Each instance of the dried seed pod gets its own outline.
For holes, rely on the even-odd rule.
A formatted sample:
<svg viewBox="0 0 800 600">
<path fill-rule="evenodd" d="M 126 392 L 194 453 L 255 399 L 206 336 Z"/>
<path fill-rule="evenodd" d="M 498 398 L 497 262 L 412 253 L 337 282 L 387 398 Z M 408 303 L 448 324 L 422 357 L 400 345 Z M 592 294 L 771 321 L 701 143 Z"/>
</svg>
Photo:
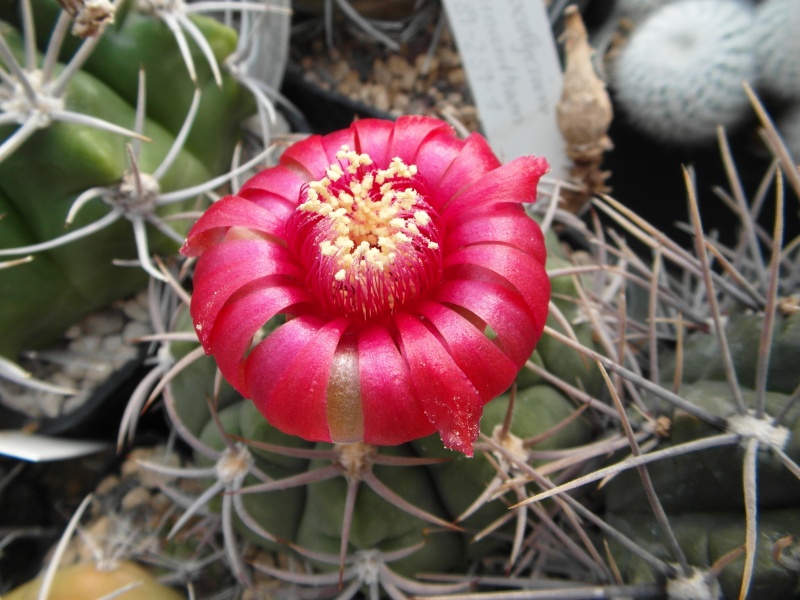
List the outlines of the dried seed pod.
<svg viewBox="0 0 800 600">
<path fill-rule="evenodd" d="M 564 195 L 568 210 L 578 213 L 592 193 L 608 191 L 604 183 L 610 173 L 600 170 L 603 154 L 613 146 L 607 132 L 613 117 L 613 110 L 604 82 L 597 74 L 592 64 L 593 48 L 588 44 L 586 30 L 576 6 L 566 8 L 565 31 L 562 38 L 565 44 L 566 62 L 562 95 L 556 109 L 558 126 L 567 144 L 567 154 L 574 162 L 570 177 L 584 186 L 584 192 L 571 192 Z"/>
</svg>

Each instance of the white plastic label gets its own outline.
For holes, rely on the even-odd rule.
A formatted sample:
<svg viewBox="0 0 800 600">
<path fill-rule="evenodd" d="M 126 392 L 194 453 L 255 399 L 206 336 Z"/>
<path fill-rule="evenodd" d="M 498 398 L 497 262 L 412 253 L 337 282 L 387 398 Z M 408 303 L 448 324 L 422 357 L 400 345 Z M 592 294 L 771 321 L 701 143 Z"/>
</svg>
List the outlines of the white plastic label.
<svg viewBox="0 0 800 600">
<path fill-rule="evenodd" d="M 558 177 L 566 176 L 569 165 L 565 152 L 565 144 L 556 124 L 556 106 L 561 96 L 562 74 L 555 43 L 543 0 L 444 0 L 448 18 L 478 110 L 483 132 L 503 163 L 522 155 L 545 156 L 551 164 L 551 174 Z"/>
<path fill-rule="evenodd" d="M 30 434 L 15 430 L 0 431 L 0 454 L 6 455 L 15 458 L 33 462 L 40 462 L 65 460 L 99 452 L 111 448 L 110 444 L 103 442 L 87 441 L 64 439 L 35 434 Z"/>
</svg>

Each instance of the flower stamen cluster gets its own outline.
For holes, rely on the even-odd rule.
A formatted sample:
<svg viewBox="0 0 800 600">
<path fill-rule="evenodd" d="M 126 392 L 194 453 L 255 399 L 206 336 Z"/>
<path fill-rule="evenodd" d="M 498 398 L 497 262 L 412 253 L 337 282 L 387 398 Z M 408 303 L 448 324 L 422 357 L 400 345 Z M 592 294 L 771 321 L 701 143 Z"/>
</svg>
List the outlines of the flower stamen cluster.
<svg viewBox="0 0 800 600">
<path fill-rule="evenodd" d="M 304 191 L 306 200 L 298 206 L 294 221 L 299 232 L 311 219 L 313 232 L 307 239 L 312 245 L 303 253 L 307 258 L 312 287 L 316 288 L 322 304 L 334 312 L 369 319 L 385 313 L 394 313 L 396 309 L 419 297 L 431 282 L 438 280 L 441 270 L 440 233 L 428 206 L 418 188 L 423 186 L 417 178 L 417 167 L 395 157 L 386 169 L 377 169 L 368 155 L 354 152 L 345 145 L 335 155 L 339 162 L 331 164 L 322 180 L 309 182 Z"/>
</svg>

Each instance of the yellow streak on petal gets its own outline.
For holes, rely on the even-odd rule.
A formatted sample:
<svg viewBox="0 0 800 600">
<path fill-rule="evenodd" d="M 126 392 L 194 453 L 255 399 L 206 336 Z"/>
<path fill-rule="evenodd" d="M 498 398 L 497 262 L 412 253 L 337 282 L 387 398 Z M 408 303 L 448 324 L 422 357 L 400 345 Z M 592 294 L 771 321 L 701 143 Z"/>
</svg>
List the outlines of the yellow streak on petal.
<svg viewBox="0 0 800 600">
<path fill-rule="evenodd" d="M 364 433 L 364 426 L 360 391 L 359 376 L 358 354 L 355 340 L 343 340 L 335 352 L 327 387 L 327 418 L 332 443 L 348 443 L 362 441 Z"/>
</svg>

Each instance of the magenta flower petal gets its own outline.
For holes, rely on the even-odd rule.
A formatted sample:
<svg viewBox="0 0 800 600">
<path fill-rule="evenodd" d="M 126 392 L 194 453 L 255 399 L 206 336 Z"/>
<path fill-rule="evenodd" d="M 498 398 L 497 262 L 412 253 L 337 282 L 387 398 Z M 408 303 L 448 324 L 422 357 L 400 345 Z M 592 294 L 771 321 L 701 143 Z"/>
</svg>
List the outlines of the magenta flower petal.
<svg viewBox="0 0 800 600">
<path fill-rule="evenodd" d="M 331 164 L 331 158 L 344 144 L 353 149 L 355 145 L 355 138 L 351 130 L 343 130 L 323 136 L 314 135 L 290 146 L 281 156 L 281 164 L 300 174 L 305 180 L 321 179 Z"/>
<path fill-rule="evenodd" d="M 246 353 L 254 336 L 265 323 L 280 313 L 285 313 L 293 307 L 310 301 L 310 296 L 305 290 L 294 285 L 282 285 L 286 278 L 278 277 L 271 277 L 264 280 L 256 280 L 257 287 L 248 293 L 239 292 L 236 297 L 227 302 L 219 312 L 208 339 L 209 346 L 213 347 L 219 369 L 227 381 L 245 397 L 249 396 L 242 375 L 242 369 Z"/>
<path fill-rule="evenodd" d="M 448 125 L 442 121 L 425 117 L 413 115 L 414 116 L 402 116 L 396 121 L 393 135 L 390 141 L 390 146 L 386 158 L 388 163 L 393 157 L 399 157 L 410 164 L 414 162 L 419 151 L 424 145 L 427 138 L 438 131 L 449 132 L 452 136 L 452 131 Z"/>
<path fill-rule="evenodd" d="M 262 413 L 266 415 L 267 409 L 266 402 L 279 381 L 283 378 L 288 368 L 296 358 L 301 355 L 315 335 L 326 323 L 325 319 L 309 314 L 288 321 L 276 329 L 260 343 L 255 345 L 245 358 L 244 371 L 244 388 L 254 389 L 254 394 L 248 394 Z M 270 369 L 259 368 L 265 361 L 269 361 Z"/>
<path fill-rule="evenodd" d="M 244 183 L 240 189 L 237 195 L 244 196 L 243 192 L 254 190 L 276 194 L 288 200 L 296 206 L 299 194 L 306 182 L 300 175 L 283 165 L 279 165 L 272 168 L 263 170 Z"/>
<path fill-rule="evenodd" d="M 287 275 L 302 278 L 304 272 L 293 262 L 287 250 L 275 244 L 257 239 L 226 240 L 206 250 L 195 270 L 193 301 L 190 309 L 198 337 L 208 353 L 215 354 L 214 350 L 208 345 L 208 338 L 220 311 L 233 294 L 251 281 L 271 275 Z"/>
<path fill-rule="evenodd" d="M 344 318 L 322 323 L 315 317 L 305 315 L 288 322 L 279 328 L 252 351 L 245 364 L 246 384 L 257 407 L 272 425 L 287 433 L 310 439 L 331 440 L 327 410 L 327 388 L 330 371 L 337 345 L 348 324 Z M 260 367 L 267 360 L 273 371 Z"/>
<path fill-rule="evenodd" d="M 433 299 L 446 304 L 467 310 L 494 330 L 501 346 L 512 361 L 520 367 L 527 361 L 531 353 L 528 349 L 535 345 L 547 317 L 547 307 L 537 307 L 537 311 L 533 312 L 518 293 L 494 282 L 477 280 L 457 280 L 444 282 L 436 291 Z"/>
<path fill-rule="evenodd" d="M 548 301 L 550 293 L 549 285 L 542 285 L 540 281 L 546 274 L 542 264 L 529 255 L 514 247 L 501 244 L 482 244 L 464 247 L 456 250 L 446 258 L 445 268 L 452 266 L 463 267 L 458 271 L 463 273 L 471 268 L 476 268 L 490 272 L 503 278 L 520 293 L 531 309 Z"/>
<path fill-rule="evenodd" d="M 355 147 L 358 152 L 368 154 L 378 164 L 388 164 L 393 156 L 389 156 L 392 138 L 395 128 L 395 124 L 390 121 L 378 119 L 363 119 L 354 122 L 352 126 L 355 137 Z"/>
<path fill-rule="evenodd" d="M 284 225 L 289 216 L 296 210 L 296 202 L 287 200 L 286 198 L 275 193 L 252 187 L 245 190 L 240 190 L 236 196 L 248 201 L 268 211 Z"/>
<path fill-rule="evenodd" d="M 209 247 L 221 241 L 230 227 L 245 227 L 278 238 L 282 237 L 284 226 L 284 221 L 279 214 L 263 209 L 244 199 L 234 196 L 224 202 L 218 202 L 212 205 L 205 213 L 205 218 L 193 227 L 181 251 L 185 256 L 198 256 Z"/>
<path fill-rule="evenodd" d="M 334 156 L 344 145 L 351 149 L 356 149 L 356 138 L 354 129 L 350 128 L 337 131 L 324 135 L 322 139 L 323 146 L 329 157 Z M 323 170 L 315 174 L 315 178 L 319 178 L 325 173 L 325 169 L 330 165 L 326 165 Z"/>
<path fill-rule="evenodd" d="M 445 446 L 458 451 L 472 457 L 472 445 L 477 437 L 483 403 L 479 393 L 456 363 L 452 356 L 435 335 L 416 318 L 406 314 L 399 314 L 396 319 L 402 345 L 402 351 L 410 370 L 413 384 L 427 417 L 440 433 Z"/>
<path fill-rule="evenodd" d="M 448 128 L 439 128 L 428 134 L 424 141 L 420 146 L 414 161 L 425 165 L 423 173 L 425 180 L 429 187 L 434 189 L 438 187 L 445 173 L 456 158 L 463 149 L 465 144 L 464 140 L 454 137 Z"/>
<path fill-rule="evenodd" d="M 472 134 L 466 140 L 461 150 L 444 173 L 440 181 L 435 186 L 430 183 L 432 187 L 430 194 L 440 202 L 434 206 L 441 211 L 453 196 L 467 185 L 480 180 L 502 165 L 493 153 L 485 138 L 477 134 Z M 422 160 L 417 160 L 421 169 L 426 163 Z"/>
<path fill-rule="evenodd" d="M 364 418 L 364 442 L 378 445 L 394 445 L 431 434 L 437 429 L 427 418 L 414 390 L 411 374 L 393 339 L 384 327 L 374 325 L 361 332 L 358 342 L 359 366 L 359 378 Z"/>
<path fill-rule="evenodd" d="M 455 311 L 441 304 L 430 302 L 423 302 L 419 308 L 420 313 L 429 319 L 439 337 L 443 341 L 454 361 L 471 382 L 479 393 L 484 404 L 505 391 L 520 369 L 502 350 L 489 339 L 471 322 Z"/>
<path fill-rule="evenodd" d="M 251 178 L 235 196 L 227 196 L 211 207 L 192 228 L 182 252 L 197 257 L 191 312 L 199 339 L 208 353 L 215 356 L 223 374 L 277 428 L 310 440 L 396 445 L 438 431 L 445 445 L 471 456 L 484 404 L 508 388 L 533 350 L 546 321 L 550 289 L 542 233 L 520 204 L 533 201 L 538 180 L 548 167 L 545 160 L 525 157 L 501 166 L 484 139 L 476 134 L 461 141 L 445 123 L 428 117 L 408 116 L 393 122 L 367 119 L 339 132 L 307 138 L 286 150 L 279 164 Z M 272 331 L 266 323 L 283 315 L 289 320 Z"/>
<path fill-rule="evenodd" d="M 454 249 L 474 244 L 485 243 L 502 243 L 511 245 L 528 254 L 539 262 L 544 263 L 546 256 L 544 237 L 539 229 L 530 229 L 526 227 L 530 218 L 519 204 L 504 203 L 495 205 L 485 211 L 474 211 L 458 215 L 449 221 L 444 245 Z"/>
<path fill-rule="evenodd" d="M 286 149 L 280 159 L 281 164 L 298 173 L 303 179 L 308 180 L 320 177 L 331 163 L 322 141 L 322 135 L 312 135 Z"/>
<path fill-rule="evenodd" d="M 441 212 L 444 219 L 463 213 L 487 209 L 496 204 L 507 202 L 526 203 L 534 202 L 536 195 L 536 186 L 540 178 L 548 169 L 548 165 L 544 159 L 532 157 L 520 157 L 492 171 L 480 179 L 458 191 L 445 205 Z"/>
</svg>

